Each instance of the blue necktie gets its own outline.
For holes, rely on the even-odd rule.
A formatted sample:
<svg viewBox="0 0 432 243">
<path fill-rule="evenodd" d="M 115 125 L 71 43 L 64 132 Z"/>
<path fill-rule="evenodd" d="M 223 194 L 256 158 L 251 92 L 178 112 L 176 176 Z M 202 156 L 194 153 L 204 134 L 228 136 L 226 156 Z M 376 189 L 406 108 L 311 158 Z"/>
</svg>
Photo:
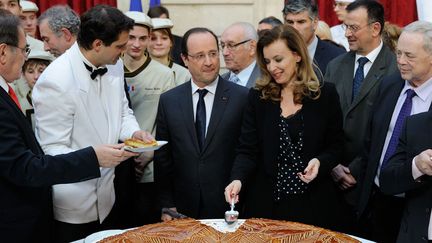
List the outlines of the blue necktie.
<svg viewBox="0 0 432 243">
<path fill-rule="evenodd" d="M 233 74 L 232 74 L 229 79 L 230 82 L 236 83 L 240 82 L 240 80 L 237 75 Z"/>
<path fill-rule="evenodd" d="M 411 114 L 412 104 L 412 99 L 416 94 L 412 89 L 408 89 L 406 92 L 406 98 L 399 112 L 389 143 L 383 159 L 383 164 L 382 162 L 381 170 L 386 165 L 389 159 L 394 153 L 398 144 L 400 133 L 402 129 L 403 124 L 406 118 L 407 117 Z"/>
<path fill-rule="evenodd" d="M 356 98 L 360 90 L 360 88 L 364 78 L 364 65 L 369 61 L 366 57 L 362 57 L 358 59 L 358 62 L 359 64 L 355 73 L 354 79 L 353 80 L 352 97 L 352 101 Z"/>
<path fill-rule="evenodd" d="M 204 98 L 205 96 L 208 92 L 208 90 L 204 89 L 202 89 L 197 90 L 197 91 L 199 95 L 199 99 L 197 104 L 196 115 L 195 125 L 198 142 L 200 150 L 202 150 L 204 143 L 205 139 L 206 123 L 206 111 Z"/>
</svg>

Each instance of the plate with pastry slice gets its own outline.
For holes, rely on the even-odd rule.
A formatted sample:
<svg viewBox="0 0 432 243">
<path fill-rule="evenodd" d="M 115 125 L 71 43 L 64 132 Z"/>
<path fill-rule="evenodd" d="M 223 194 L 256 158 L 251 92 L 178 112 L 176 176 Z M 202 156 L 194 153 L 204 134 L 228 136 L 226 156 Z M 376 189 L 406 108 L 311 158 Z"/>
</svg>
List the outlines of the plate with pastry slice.
<svg viewBox="0 0 432 243">
<path fill-rule="evenodd" d="M 124 149 L 131 152 L 139 153 L 149 151 L 157 150 L 169 142 L 165 141 L 159 141 L 145 142 L 141 140 L 130 138 L 131 139 L 127 139 L 123 142 L 125 143 Z"/>
</svg>

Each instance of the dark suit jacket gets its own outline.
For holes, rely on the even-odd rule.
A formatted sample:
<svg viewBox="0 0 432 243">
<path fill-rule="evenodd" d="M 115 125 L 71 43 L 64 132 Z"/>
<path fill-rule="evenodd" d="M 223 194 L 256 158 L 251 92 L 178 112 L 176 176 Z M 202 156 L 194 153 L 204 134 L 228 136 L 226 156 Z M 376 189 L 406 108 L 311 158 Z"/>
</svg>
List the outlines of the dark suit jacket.
<svg viewBox="0 0 432 243">
<path fill-rule="evenodd" d="M 343 47 L 339 47 L 333 44 L 323 41 L 318 38 L 318 42 L 314 57 L 314 62 L 318 67 L 323 75 L 327 74 L 326 73 L 326 70 L 329 62 L 335 58 L 347 52 L 345 50 Z M 316 76 L 321 76 L 318 72 Z"/>
<path fill-rule="evenodd" d="M 255 86 L 256 80 L 261 77 L 261 72 L 259 67 L 258 64 L 255 64 L 254 68 L 249 78 L 245 87 L 247 88 L 251 88 Z M 221 75 L 223 79 L 229 80 L 229 78 L 231 73 L 230 71 Z"/>
<path fill-rule="evenodd" d="M 370 120 L 369 128 L 367 130 L 367 135 L 365 141 L 365 147 L 361 154 L 361 157 L 357 159 L 353 162 L 353 168 L 351 171 L 356 177 L 357 181 L 361 181 L 360 196 L 358 203 L 358 213 L 360 217 L 364 213 L 370 198 L 376 174 L 378 169 L 381 156 L 387 133 L 391 120 L 393 112 L 400 94 L 404 86 L 405 81 L 401 77 L 399 72 L 385 78 L 381 83 L 378 94 L 378 98 L 375 103 Z"/>
<path fill-rule="evenodd" d="M 0 87 L 0 192 L 1 196 L 0 205 L 0 235 L 3 242 L 50 242 L 51 222 L 53 218 L 52 211 L 51 185 L 56 184 L 76 182 L 95 178 L 100 176 L 99 166 L 93 149 L 89 147 L 78 152 L 56 156 L 44 156 L 42 151 L 33 133 L 31 126 L 22 113 L 4 90 Z"/>
<path fill-rule="evenodd" d="M 169 143 L 155 152 L 155 180 L 159 190 L 162 207 L 176 207 L 179 212 L 194 218 L 202 217 L 219 218 L 223 216 L 228 207 L 224 197 L 224 190 L 228 183 L 230 173 L 235 155 L 235 148 L 237 144 L 244 110 L 247 100 L 247 89 L 219 77 L 219 82 L 217 86 L 210 120 L 202 153 L 198 145 L 194 122 L 191 81 L 168 91 L 161 95 L 158 111 L 156 136 L 157 140 L 165 140 Z M 211 212 L 204 212 L 200 216 L 201 202 L 212 209 Z"/>
<path fill-rule="evenodd" d="M 397 241 L 403 243 L 406 242 L 427 242 L 428 231 L 432 202 L 432 176 L 423 175 L 415 181 L 412 176 L 412 162 L 413 158 L 422 152 L 432 147 L 432 112 L 428 112 L 414 115 L 406 119 L 405 125 L 400 137 L 398 146 L 394 155 L 390 160 L 380 175 L 380 183 L 382 191 L 389 194 L 396 194 L 406 192 L 406 204 Z"/>
<path fill-rule="evenodd" d="M 243 187 L 242 191 L 246 190 L 245 200 L 245 217 L 255 217 L 274 218 L 271 211 L 274 206 L 273 195 L 277 172 L 277 157 L 279 153 L 280 133 L 279 125 L 280 119 L 280 102 L 265 101 L 260 98 L 260 91 L 251 88 L 249 95 L 249 103 L 245 113 L 237 156 L 232 171 L 231 180 L 238 179 L 242 181 Z M 320 226 L 334 228 L 337 215 L 333 213 L 336 206 L 336 194 L 330 176 L 330 171 L 340 160 L 342 152 L 343 135 L 342 128 L 342 114 L 340 109 L 338 96 L 333 84 L 327 83 L 321 88 L 321 96 L 316 101 L 305 97 L 302 108 L 304 125 L 304 136 L 302 160 L 307 162 L 314 158 L 319 159 L 321 163 L 318 176 L 311 184 L 307 192 L 316 207 L 311 209 L 316 216 L 315 224 Z"/>
<path fill-rule="evenodd" d="M 325 77 L 325 81 L 334 83 L 339 94 L 344 120 L 345 146 L 345 151 L 343 165 L 349 165 L 352 160 L 360 153 L 363 147 L 367 127 L 370 116 L 372 113 L 372 107 L 377 97 L 377 93 L 379 85 L 384 76 L 387 76 L 397 71 L 395 54 L 385 45 L 384 45 L 374 62 L 363 82 L 359 93 L 355 100 L 352 101 L 352 92 L 355 58 L 355 52 L 350 52 L 340 56 L 329 63 Z"/>
</svg>

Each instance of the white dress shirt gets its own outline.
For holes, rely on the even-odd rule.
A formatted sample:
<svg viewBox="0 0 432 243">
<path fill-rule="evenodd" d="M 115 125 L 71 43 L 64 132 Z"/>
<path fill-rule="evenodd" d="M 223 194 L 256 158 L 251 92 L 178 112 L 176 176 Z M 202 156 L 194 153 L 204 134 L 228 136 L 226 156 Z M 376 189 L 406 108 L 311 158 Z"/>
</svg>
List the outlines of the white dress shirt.
<svg viewBox="0 0 432 243">
<path fill-rule="evenodd" d="M 366 78 L 368 73 L 377 57 L 379 54 L 383 46 L 383 42 L 381 41 L 378 47 L 373 50 L 368 54 L 365 56 L 363 56 L 356 54 L 355 59 L 355 66 L 353 72 L 353 78 L 355 75 L 355 73 L 359 65 L 358 60 L 358 59 L 362 57 L 366 57 L 369 61 L 364 65 L 364 77 Z"/>
<path fill-rule="evenodd" d="M 205 134 L 207 134 L 207 131 L 209 123 L 211 116 L 212 109 L 214 101 L 215 94 L 219 78 L 215 78 L 217 79 L 210 84 L 202 88 L 199 88 L 192 80 L 191 84 L 192 90 L 193 107 L 194 117 L 194 122 L 196 118 L 196 116 L 197 104 L 199 99 L 199 95 L 197 91 L 199 89 L 206 89 L 209 91 L 208 92 L 204 97 L 205 106 L 206 110 L 206 125 Z"/>
<path fill-rule="evenodd" d="M 5 90 L 8 95 L 9 93 L 9 87 L 3 77 L 0 75 L 0 86 Z"/>
<path fill-rule="evenodd" d="M 246 86 L 251 75 L 255 66 L 256 62 L 257 61 L 253 61 L 250 65 L 241 71 L 237 74 L 235 74 L 232 72 L 230 72 L 230 78 L 235 75 L 239 78 L 240 81 L 236 83 L 239 85 L 246 87 Z"/>
<path fill-rule="evenodd" d="M 317 48 L 318 42 L 318 38 L 315 34 L 312 41 L 313 42 L 309 45 L 308 46 L 308 51 L 310 58 L 311 63 L 313 63 L 315 53 Z"/>
</svg>

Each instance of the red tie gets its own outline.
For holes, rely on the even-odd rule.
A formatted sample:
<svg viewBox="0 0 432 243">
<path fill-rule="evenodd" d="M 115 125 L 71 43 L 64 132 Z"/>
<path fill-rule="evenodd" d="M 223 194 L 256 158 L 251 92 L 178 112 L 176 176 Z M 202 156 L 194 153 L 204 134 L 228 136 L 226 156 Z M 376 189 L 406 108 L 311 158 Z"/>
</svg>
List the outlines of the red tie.
<svg viewBox="0 0 432 243">
<path fill-rule="evenodd" d="M 16 95 L 16 94 L 12 88 L 9 84 L 7 84 L 9 88 L 9 95 L 19 108 L 21 109 L 21 107 L 18 99 Z"/>
</svg>

